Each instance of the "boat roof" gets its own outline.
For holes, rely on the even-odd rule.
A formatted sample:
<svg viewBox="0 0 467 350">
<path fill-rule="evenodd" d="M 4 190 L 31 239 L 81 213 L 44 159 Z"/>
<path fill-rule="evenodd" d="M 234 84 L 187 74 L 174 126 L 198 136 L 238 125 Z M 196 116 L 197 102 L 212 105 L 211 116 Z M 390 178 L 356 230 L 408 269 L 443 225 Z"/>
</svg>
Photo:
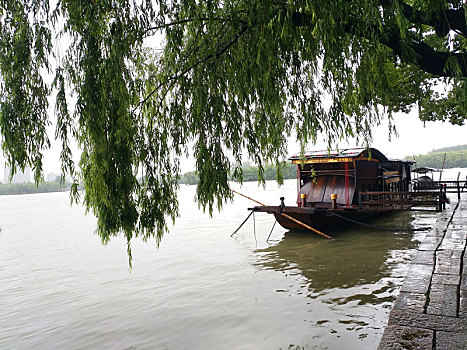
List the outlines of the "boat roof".
<svg viewBox="0 0 467 350">
<path fill-rule="evenodd" d="M 425 174 L 429 172 L 436 172 L 440 171 L 439 169 L 426 167 L 420 167 L 413 169 L 412 172 L 420 174 Z"/>
<path fill-rule="evenodd" d="M 388 161 L 388 158 L 382 153 L 378 150 L 374 148 L 344 148 L 346 149 L 333 150 L 311 151 L 305 151 L 303 154 L 299 153 L 294 155 L 289 158 L 290 160 L 295 161 L 303 159 L 328 159 L 351 158 L 371 158 L 380 161 Z"/>
<path fill-rule="evenodd" d="M 389 162 L 395 162 L 404 163 L 415 164 L 416 162 L 416 160 L 406 159 L 388 159 Z"/>
</svg>

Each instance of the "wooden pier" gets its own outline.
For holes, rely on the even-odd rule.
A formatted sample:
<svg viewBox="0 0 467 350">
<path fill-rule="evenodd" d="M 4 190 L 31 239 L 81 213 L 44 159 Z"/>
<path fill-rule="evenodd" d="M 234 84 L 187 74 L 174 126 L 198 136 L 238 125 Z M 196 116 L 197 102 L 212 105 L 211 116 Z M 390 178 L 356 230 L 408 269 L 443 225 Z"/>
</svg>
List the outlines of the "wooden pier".
<svg viewBox="0 0 467 350">
<path fill-rule="evenodd" d="M 425 238 L 420 245 L 404 281 L 397 299 L 389 316 L 389 321 L 381 340 L 378 349 L 382 350 L 391 349 L 467 349 L 467 256 L 466 252 L 467 232 L 467 195 L 463 194 L 461 200 L 451 204 L 449 210 L 439 213 L 439 217 L 432 230 L 428 232 Z"/>
</svg>

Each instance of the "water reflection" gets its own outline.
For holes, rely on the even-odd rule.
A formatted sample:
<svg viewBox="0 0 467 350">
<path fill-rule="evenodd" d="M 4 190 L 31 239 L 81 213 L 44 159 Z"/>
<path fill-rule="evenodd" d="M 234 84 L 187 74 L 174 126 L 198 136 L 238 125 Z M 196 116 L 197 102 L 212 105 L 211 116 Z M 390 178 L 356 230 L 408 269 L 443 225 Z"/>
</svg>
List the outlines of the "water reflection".
<svg viewBox="0 0 467 350">
<path fill-rule="evenodd" d="M 396 252 L 400 250 L 405 250 L 416 247 L 417 242 L 413 240 L 411 233 L 375 231 L 365 228 L 356 228 L 333 233 L 336 239 L 329 241 L 307 233 L 287 232 L 280 242 L 267 248 L 257 250 L 258 256 L 258 265 L 264 268 L 291 273 L 300 273 L 307 282 L 309 291 L 314 293 L 333 288 L 347 288 L 367 284 L 372 284 L 391 274 L 390 266 Z M 375 224 L 388 226 L 388 222 L 397 222 L 398 227 L 411 227 L 412 216 L 409 212 L 391 215 L 391 220 L 379 221 Z"/>
<path fill-rule="evenodd" d="M 306 340 L 308 344 L 318 344 L 321 349 L 375 349 L 387 322 L 388 314 L 400 286 L 407 271 L 407 262 L 412 259 L 416 246 L 425 233 L 390 232 L 376 231 L 359 227 L 332 233 L 335 239 L 331 241 L 306 233 L 287 232 L 279 242 L 264 249 L 256 249 L 256 265 L 262 269 L 280 271 L 288 278 L 298 282 L 291 282 L 288 290 L 275 290 L 279 293 L 287 293 L 289 297 L 300 294 L 307 296 L 306 322 L 309 326 L 309 336 Z M 387 226 L 393 225 L 406 228 L 427 224 L 431 218 L 426 221 L 419 216 L 407 212 L 392 215 L 375 222 L 376 225 Z"/>
</svg>

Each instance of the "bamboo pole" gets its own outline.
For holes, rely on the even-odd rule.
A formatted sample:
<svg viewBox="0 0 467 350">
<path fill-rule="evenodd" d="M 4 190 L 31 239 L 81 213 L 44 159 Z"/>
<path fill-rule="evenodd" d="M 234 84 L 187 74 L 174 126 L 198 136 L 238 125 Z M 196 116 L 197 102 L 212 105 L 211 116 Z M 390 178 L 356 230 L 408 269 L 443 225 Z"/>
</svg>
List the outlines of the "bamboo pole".
<svg viewBox="0 0 467 350">
<path fill-rule="evenodd" d="M 260 202 L 248 196 L 236 191 L 232 189 L 231 190 L 231 191 L 246 198 L 255 202 L 263 206 L 266 206 L 266 204 Z"/>
<path fill-rule="evenodd" d="M 298 224 L 320 235 L 328 239 L 332 239 L 332 237 L 310 226 L 288 215 L 284 213 L 281 213 L 282 216 L 289 219 L 289 220 L 293 221 Z"/>
<path fill-rule="evenodd" d="M 441 169 L 439 181 L 441 182 L 442 175 L 444 168 L 446 156 L 446 153 L 444 153 L 444 159 L 443 157 L 442 167 Z"/>
<path fill-rule="evenodd" d="M 332 237 L 302 222 L 292 217 L 291 216 L 281 212 L 280 214 L 284 217 L 318 234 L 328 239 L 332 239 Z M 255 202 L 263 206 L 266 206 L 266 204 L 260 202 L 248 196 L 236 191 L 232 189 L 231 190 L 231 191 L 237 194 Z"/>
</svg>

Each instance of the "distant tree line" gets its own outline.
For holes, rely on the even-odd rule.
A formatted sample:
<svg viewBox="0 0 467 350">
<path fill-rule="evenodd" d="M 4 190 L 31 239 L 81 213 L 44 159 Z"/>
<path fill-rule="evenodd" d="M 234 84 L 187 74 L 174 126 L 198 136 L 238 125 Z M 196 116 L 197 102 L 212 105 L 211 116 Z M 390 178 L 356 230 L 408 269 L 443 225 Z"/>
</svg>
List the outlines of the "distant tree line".
<svg viewBox="0 0 467 350">
<path fill-rule="evenodd" d="M 4 184 L 0 183 L 0 195 L 28 194 L 33 193 L 38 193 L 55 192 L 71 188 L 71 182 L 66 182 L 60 185 L 60 176 L 55 181 L 49 182 L 41 182 L 38 187 L 33 183 L 8 183 Z M 258 181 L 258 167 L 250 165 L 249 163 L 244 163 L 242 167 L 243 179 L 244 182 L 254 181 Z M 196 172 L 193 171 L 184 173 L 179 180 L 179 184 L 195 185 L 199 183 L 199 178 Z M 289 163 L 285 163 L 281 169 L 283 178 L 286 179 L 292 179 L 296 177 L 296 165 Z M 276 167 L 273 165 L 266 165 L 264 168 L 264 180 L 276 180 Z M 231 173 L 230 177 L 232 180 L 233 176 Z"/>
<path fill-rule="evenodd" d="M 54 181 L 52 182 L 41 182 L 37 187 L 35 183 L 14 183 L 0 184 L 0 195 L 11 195 L 24 194 L 39 193 L 56 192 L 71 188 L 71 182 L 66 182 L 61 184 L 60 181 Z"/>
<path fill-rule="evenodd" d="M 181 175 L 179 182 L 181 184 L 194 185 L 198 183 L 199 182 L 199 178 L 196 172 L 192 171 L 193 172 L 187 172 Z"/>
<path fill-rule="evenodd" d="M 441 168 L 443 164 L 443 160 L 446 153 L 446 158 L 444 164 L 444 168 L 467 168 L 467 145 L 459 145 L 461 146 L 448 147 L 434 150 L 431 152 L 425 155 L 408 156 L 406 159 L 415 159 L 417 162 L 417 167 L 424 167 Z"/>
<path fill-rule="evenodd" d="M 441 148 L 432 150 L 430 153 L 444 152 L 457 151 L 463 151 L 467 150 L 467 144 L 463 144 L 465 145 L 460 145 L 448 147 Z"/>
<path fill-rule="evenodd" d="M 243 182 L 258 181 L 258 172 L 259 170 L 257 166 L 253 166 L 248 163 L 244 163 L 242 166 Z M 188 172 L 183 174 L 180 178 L 179 183 L 182 184 L 193 185 L 199 183 L 199 178 L 196 172 Z M 282 175 L 284 179 L 292 179 L 296 178 L 296 165 L 289 163 L 285 163 L 281 169 Z M 264 168 L 264 180 L 275 180 L 277 177 L 277 173 L 275 165 L 265 165 Z M 232 179 L 234 175 L 230 174 L 230 178 Z"/>
</svg>

